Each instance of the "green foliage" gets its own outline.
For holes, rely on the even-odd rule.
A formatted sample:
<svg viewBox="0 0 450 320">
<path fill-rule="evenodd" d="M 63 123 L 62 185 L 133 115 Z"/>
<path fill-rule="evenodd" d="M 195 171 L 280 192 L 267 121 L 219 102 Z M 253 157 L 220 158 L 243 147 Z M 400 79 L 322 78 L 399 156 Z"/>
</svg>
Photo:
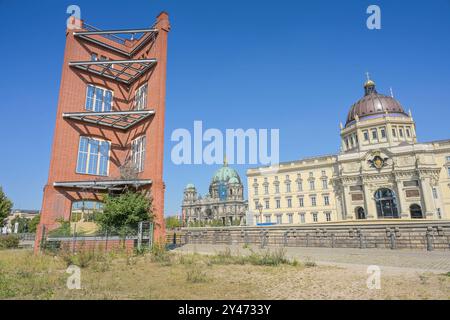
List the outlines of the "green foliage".
<svg viewBox="0 0 450 320">
<path fill-rule="evenodd" d="M 70 225 L 70 221 L 66 221 L 62 218 L 58 218 L 56 221 L 61 225 L 59 227 L 55 229 L 50 231 L 48 234 L 50 236 L 57 237 L 57 236 L 61 237 L 65 237 L 73 235 L 72 234 Z"/>
<path fill-rule="evenodd" d="M 18 248 L 20 240 L 18 236 L 10 234 L 11 235 L 6 235 L 0 236 L 0 250 L 3 249 L 9 249 Z"/>
<path fill-rule="evenodd" d="M 223 221 L 220 219 L 215 219 L 207 222 L 203 221 L 201 221 L 189 222 L 188 226 L 191 227 L 215 227 L 224 226 Z"/>
<path fill-rule="evenodd" d="M 118 196 L 113 196 L 107 195 L 104 199 L 104 206 L 103 213 L 95 218 L 97 223 L 102 230 L 113 230 L 119 233 L 120 235 L 125 236 L 137 230 L 139 221 L 152 221 L 151 208 L 151 200 L 141 193 L 128 191 Z"/>
<path fill-rule="evenodd" d="M 0 225 L 3 225 L 3 220 L 7 218 L 10 213 L 13 206 L 13 204 L 11 200 L 7 198 L 7 197 L 3 191 L 2 187 L 0 185 Z"/>
<path fill-rule="evenodd" d="M 187 272 L 186 277 L 186 281 L 192 283 L 200 283 L 207 282 L 208 280 L 206 274 L 199 268 L 194 268 L 188 271 Z"/>
<path fill-rule="evenodd" d="M 37 215 L 31 219 L 28 224 L 28 232 L 32 233 L 36 233 L 37 229 L 38 224 L 39 226 L 40 219 L 40 215 Z"/>
<path fill-rule="evenodd" d="M 29 232 L 29 225 L 30 219 L 24 218 L 25 217 L 20 217 L 18 216 L 11 220 L 11 225 L 13 229 L 15 228 L 15 224 L 18 223 L 18 233 L 24 233 Z"/>
<path fill-rule="evenodd" d="M 260 253 L 250 250 L 251 254 L 246 256 L 240 255 L 232 255 L 231 251 L 228 247 L 226 250 L 215 255 L 209 257 L 211 265 L 212 264 L 224 265 L 229 264 L 249 264 L 253 265 L 276 266 L 284 264 L 295 266 L 299 265 L 297 260 L 290 261 L 286 256 L 286 252 L 283 248 L 272 250 L 267 250 Z"/>
<path fill-rule="evenodd" d="M 167 229 L 173 229 L 181 227 L 181 223 L 179 219 L 175 216 L 170 216 L 166 218 L 165 219 L 165 224 Z"/>
</svg>

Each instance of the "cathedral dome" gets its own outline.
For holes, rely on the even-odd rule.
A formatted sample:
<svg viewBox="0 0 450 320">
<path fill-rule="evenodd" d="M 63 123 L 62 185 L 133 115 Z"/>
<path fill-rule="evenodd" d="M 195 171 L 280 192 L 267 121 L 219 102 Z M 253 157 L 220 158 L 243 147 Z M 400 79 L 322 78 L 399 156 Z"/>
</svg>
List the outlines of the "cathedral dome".
<svg viewBox="0 0 450 320">
<path fill-rule="evenodd" d="M 185 189 L 195 189 L 195 186 L 191 183 L 190 183 L 186 185 Z"/>
<path fill-rule="evenodd" d="M 218 182 L 217 183 L 223 182 L 228 183 L 228 182 L 235 183 L 236 179 L 237 183 L 241 183 L 241 181 L 239 175 L 235 169 L 228 167 L 228 164 L 224 160 L 224 165 L 219 169 L 216 171 L 212 179 L 212 183 Z"/>
<path fill-rule="evenodd" d="M 356 119 L 371 118 L 376 117 L 383 114 L 388 113 L 392 116 L 408 117 L 400 103 L 392 97 L 380 94 L 376 91 L 375 84 L 372 80 L 368 80 L 364 85 L 365 92 L 365 96 L 351 106 L 350 110 L 348 114 L 346 123 L 346 127 L 354 123 Z"/>
</svg>

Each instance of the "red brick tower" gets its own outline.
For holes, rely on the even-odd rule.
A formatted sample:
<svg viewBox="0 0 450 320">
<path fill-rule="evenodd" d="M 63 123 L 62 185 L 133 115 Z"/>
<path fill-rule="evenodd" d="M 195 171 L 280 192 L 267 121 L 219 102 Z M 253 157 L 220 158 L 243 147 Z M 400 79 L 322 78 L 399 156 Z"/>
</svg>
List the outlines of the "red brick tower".
<svg viewBox="0 0 450 320">
<path fill-rule="evenodd" d="M 164 193 L 163 170 L 165 94 L 166 82 L 167 38 L 170 27 L 167 13 L 162 11 L 153 27 L 144 29 L 102 31 L 92 27 L 81 21 L 81 29 L 66 29 L 66 43 L 48 181 L 44 188 L 41 220 L 38 230 L 35 249 L 37 250 L 44 230 L 48 231 L 57 227 L 59 218 L 70 219 L 73 204 L 81 200 L 100 201 L 104 192 L 117 191 L 128 187 L 149 191 L 153 199 L 153 212 L 155 216 L 155 241 L 164 237 Z"/>
</svg>

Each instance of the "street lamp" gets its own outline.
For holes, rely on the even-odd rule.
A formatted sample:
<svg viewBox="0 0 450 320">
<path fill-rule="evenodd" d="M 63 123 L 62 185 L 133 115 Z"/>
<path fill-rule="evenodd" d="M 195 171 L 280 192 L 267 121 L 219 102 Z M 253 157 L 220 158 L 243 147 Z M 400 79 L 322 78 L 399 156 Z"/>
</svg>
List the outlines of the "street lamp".
<svg viewBox="0 0 450 320">
<path fill-rule="evenodd" d="M 263 207 L 261 203 L 259 201 L 257 207 L 257 208 L 259 212 L 260 223 L 262 223 L 262 213 Z"/>
</svg>

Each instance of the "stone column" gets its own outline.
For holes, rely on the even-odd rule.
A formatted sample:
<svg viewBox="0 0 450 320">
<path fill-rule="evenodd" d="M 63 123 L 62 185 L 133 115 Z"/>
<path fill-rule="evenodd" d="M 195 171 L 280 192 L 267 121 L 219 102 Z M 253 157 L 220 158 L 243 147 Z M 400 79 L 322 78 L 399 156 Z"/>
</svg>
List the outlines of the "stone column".
<svg viewBox="0 0 450 320">
<path fill-rule="evenodd" d="M 346 220 L 353 220 L 354 218 L 354 213 L 351 208 L 351 200 L 349 187 L 348 185 L 344 185 L 343 188 L 344 207 L 345 212 Z"/>
<path fill-rule="evenodd" d="M 436 210 L 434 201 L 432 193 L 432 189 L 431 182 L 429 177 L 421 177 L 420 180 L 421 189 L 422 201 L 422 210 L 425 215 L 426 218 L 432 218 L 436 215 Z"/>
<path fill-rule="evenodd" d="M 409 218 L 410 216 L 409 212 L 408 211 L 408 207 L 406 201 L 402 183 L 404 182 L 400 181 L 402 180 L 396 179 L 396 188 L 398 207 L 399 205 L 398 210 L 400 218 Z"/>
<path fill-rule="evenodd" d="M 375 204 L 375 200 L 373 198 L 372 191 L 369 187 L 365 181 L 363 181 L 363 190 L 364 194 L 365 212 L 367 219 L 376 219 L 378 218 Z"/>
</svg>

